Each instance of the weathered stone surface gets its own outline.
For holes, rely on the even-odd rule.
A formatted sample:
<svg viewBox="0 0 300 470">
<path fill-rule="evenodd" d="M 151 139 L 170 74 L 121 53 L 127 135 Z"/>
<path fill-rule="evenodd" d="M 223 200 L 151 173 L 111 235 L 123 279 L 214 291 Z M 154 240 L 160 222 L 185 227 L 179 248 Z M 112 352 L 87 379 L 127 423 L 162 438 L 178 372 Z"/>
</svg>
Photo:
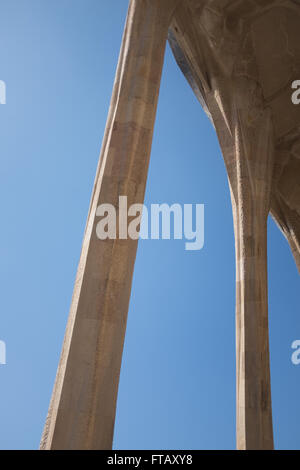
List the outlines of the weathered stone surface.
<svg viewBox="0 0 300 470">
<path fill-rule="evenodd" d="M 216 129 L 227 169 L 232 202 L 236 245 L 236 326 L 237 348 L 237 448 L 242 449 L 272 449 L 273 445 L 269 351 L 267 278 L 267 217 L 270 211 L 289 242 L 300 272 L 300 168 L 299 164 L 300 126 L 300 107 L 291 102 L 292 81 L 300 78 L 299 32 L 300 28 L 300 4 L 289 0 L 204 0 L 200 2 L 192 0 L 185 0 L 177 9 L 172 22 L 172 47 L 175 57 L 180 59 L 180 66 L 207 109 Z"/>
<path fill-rule="evenodd" d="M 119 195 L 127 195 L 129 204 L 143 202 L 152 137 L 165 47 L 170 20 L 176 4 L 173 0 L 165 0 L 163 9 L 160 0 L 133 0 L 130 4 L 109 113 L 83 244 L 60 362 L 40 449 L 111 449 L 112 443 L 117 393 L 127 314 L 137 242 L 131 239 L 99 240 L 96 235 L 96 208 L 103 203 L 110 203 L 117 207 Z"/>
<path fill-rule="evenodd" d="M 288 240 L 300 272 L 300 107 L 291 102 L 291 82 L 300 78 L 300 1 L 289 0 L 131 0 L 101 154 L 88 219 L 61 359 L 41 445 L 41 449 L 109 449 L 112 443 L 116 400 L 129 297 L 137 242 L 133 240 L 97 240 L 95 233 L 95 212 L 99 203 L 111 203 L 117 206 L 119 195 L 127 195 L 129 204 L 143 202 L 158 92 L 167 33 L 177 62 L 215 126 L 226 165 L 233 209 L 236 255 L 236 338 L 237 362 L 237 449 L 273 449 L 273 440 L 269 352 L 267 267 L 267 217 L 270 212 Z"/>
</svg>

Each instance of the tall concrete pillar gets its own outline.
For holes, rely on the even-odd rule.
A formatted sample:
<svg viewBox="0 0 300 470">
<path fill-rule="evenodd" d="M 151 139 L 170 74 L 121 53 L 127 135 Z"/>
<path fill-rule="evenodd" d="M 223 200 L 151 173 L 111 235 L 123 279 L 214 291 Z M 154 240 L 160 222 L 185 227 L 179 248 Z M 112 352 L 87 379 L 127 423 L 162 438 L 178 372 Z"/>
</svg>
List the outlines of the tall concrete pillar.
<svg viewBox="0 0 300 470">
<path fill-rule="evenodd" d="M 236 263 L 236 339 L 237 405 L 236 421 L 237 437 L 237 448 L 241 450 L 250 449 L 273 449 L 273 437 L 269 353 L 268 307 L 267 246 L 267 220 L 270 208 L 274 153 L 274 137 L 271 110 L 262 105 L 261 90 L 256 83 L 247 79 L 242 78 L 229 81 L 223 79 L 213 81 L 213 92 L 209 99 L 210 107 L 220 142 L 227 170 L 232 202 L 235 239 Z"/>
<path fill-rule="evenodd" d="M 113 204 L 118 209 L 119 195 L 125 195 L 128 199 L 128 204 L 143 203 L 151 144 L 168 28 L 177 0 L 131 0 L 129 8 L 106 129 L 89 212 L 64 342 L 49 410 L 41 443 L 41 449 L 110 449 L 112 445 L 117 393 L 133 270 L 138 240 L 116 238 L 103 240 L 97 239 L 96 226 L 99 220 L 96 214 L 97 207 L 103 203 Z"/>
<path fill-rule="evenodd" d="M 256 135 L 248 136 L 242 133 L 246 127 L 243 122 L 236 124 L 235 145 L 235 155 L 236 159 L 234 171 L 237 179 L 237 198 L 232 194 L 232 202 L 236 244 L 236 356 L 237 386 L 237 411 L 236 415 L 237 435 L 237 449 L 273 449 L 272 413 L 269 356 L 268 299 L 267 251 L 267 221 L 270 202 L 272 158 L 272 138 L 269 112 L 265 112 L 254 130 Z"/>
</svg>

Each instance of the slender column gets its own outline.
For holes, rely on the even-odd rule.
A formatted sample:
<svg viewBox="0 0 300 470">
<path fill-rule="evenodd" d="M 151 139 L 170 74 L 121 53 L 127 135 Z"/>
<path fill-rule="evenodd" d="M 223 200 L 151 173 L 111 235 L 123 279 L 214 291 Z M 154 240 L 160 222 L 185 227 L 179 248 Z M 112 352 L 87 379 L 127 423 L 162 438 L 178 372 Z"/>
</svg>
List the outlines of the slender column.
<svg viewBox="0 0 300 470">
<path fill-rule="evenodd" d="M 244 79 L 220 80 L 213 82 L 213 90 L 209 98 L 209 107 L 216 127 L 228 174 L 232 202 L 235 238 L 236 264 L 236 334 L 237 408 L 236 421 L 238 449 L 273 449 L 272 414 L 269 357 L 268 302 L 267 257 L 267 219 L 270 207 L 271 186 L 273 167 L 273 130 L 270 110 L 261 106 L 260 91 L 255 83 Z"/>
<path fill-rule="evenodd" d="M 128 13 L 108 120 L 103 143 L 100 163 L 98 167 L 74 290 L 71 307 L 55 384 L 40 449 L 110 449 L 112 445 L 117 393 L 132 278 L 138 240 L 124 239 L 106 240 L 98 240 L 95 227 L 99 221 L 96 215 L 96 208 L 103 203 L 109 203 L 118 208 L 119 195 L 125 195 L 128 199 L 128 204 L 143 203 L 156 109 L 168 27 L 177 1 L 171 0 L 131 0 Z"/>
<path fill-rule="evenodd" d="M 272 414 L 269 357 L 268 304 L 267 253 L 267 219 L 269 211 L 270 197 L 270 182 L 272 166 L 272 136 L 269 116 L 266 112 L 252 135 L 242 134 L 243 124 L 236 123 L 235 146 L 236 165 L 234 170 L 237 181 L 237 198 L 233 197 L 233 213 L 236 243 L 236 325 L 237 389 L 237 449 L 273 449 Z"/>
</svg>

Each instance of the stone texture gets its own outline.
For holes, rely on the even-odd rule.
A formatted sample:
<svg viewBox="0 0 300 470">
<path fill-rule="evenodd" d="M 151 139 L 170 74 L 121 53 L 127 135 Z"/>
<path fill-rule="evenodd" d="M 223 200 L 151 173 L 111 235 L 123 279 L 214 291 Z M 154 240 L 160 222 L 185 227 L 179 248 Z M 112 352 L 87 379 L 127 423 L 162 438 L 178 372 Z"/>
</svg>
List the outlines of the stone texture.
<svg viewBox="0 0 300 470">
<path fill-rule="evenodd" d="M 41 443 L 41 449 L 111 449 L 112 443 L 117 393 L 131 284 L 137 245 L 137 241 L 129 239 L 99 240 L 96 235 L 96 208 L 102 203 L 110 203 L 117 207 L 119 195 L 128 195 L 128 204 L 143 203 L 149 158 L 162 68 L 169 23 L 176 4 L 173 0 L 165 0 L 163 9 L 160 0 L 132 0 L 130 4 L 103 143 L 90 208 L 61 357 L 47 419 Z"/>
<path fill-rule="evenodd" d="M 267 218 L 270 211 L 289 242 L 300 271 L 300 176 L 299 151 L 300 107 L 291 103 L 291 83 L 300 77 L 299 31 L 300 27 L 300 5 L 290 0 L 202 0 L 185 0 L 176 11 L 171 26 L 170 43 L 179 66 L 187 78 L 215 126 L 226 165 L 232 202 L 236 252 L 236 333 L 237 365 L 237 449 L 273 449 L 273 440 L 269 352 L 267 266 Z"/>
<path fill-rule="evenodd" d="M 137 244 L 134 240 L 98 240 L 95 235 L 96 209 L 100 203 L 111 203 L 117 206 L 119 195 L 127 195 L 129 204 L 143 202 L 159 86 L 167 35 L 177 62 L 216 129 L 227 170 L 233 211 L 236 254 L 236 339 L 237 361 L 237 449 L 273 449 L 273 440 L 269 350 L 267 265 L 267 217 L 270 212 L 287 239 L 300 271 L 300 107 L 291 103 L 291 82 L 300 78 L 300 1 L 289 0 L 131 0 L 101 154 L 95 182 L 62 354 L 41 445 L 41 449 L 110 449 L 112 444 L 116 400 L 131 283 Z"/>
</svg>

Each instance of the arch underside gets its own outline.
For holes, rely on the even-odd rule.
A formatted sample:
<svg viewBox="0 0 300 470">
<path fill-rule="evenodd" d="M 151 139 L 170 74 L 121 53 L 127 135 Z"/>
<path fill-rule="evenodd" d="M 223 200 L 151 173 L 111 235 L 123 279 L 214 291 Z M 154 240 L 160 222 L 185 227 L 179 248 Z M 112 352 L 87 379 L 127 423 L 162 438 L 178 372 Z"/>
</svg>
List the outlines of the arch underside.
<svg viewBox="0 0 300 470">
<path fill-rule="evenodd" d="M 226 61 L 226 54 L 222 56 L 222 48 L 226 50 L 226 38 L 221 47 L 221 37 L 228 38 L 228 48 L 232 47 L 232 42 L 241 45 L 246 36 L 240 23 L 250 24 L 253 53 L 251 60 L 255 61 L 257 69 L 257 78 L 263 91 L 263 106 L 271 108 L 274 127 L 274 161 L 270 207 L 270 213 L 287 240 L 300 274 L 300 105 L 294 105 L 290 98 L 292 93 L 291 84 L 294 80 L 300 79 L 300 50 L 298 33 L 300 26 L 300 0 L 269 0 L 265 1 L 225 0 L 186 0 L 177 10 L 169 30 L 168 41 L 177 64 L 190 85 L 213 125 L 214 121 L 208 105 L 205 87 L 211 90 L 210 73 L 214 74 L 217 68 L 228 77 L 234 74 L 234 69 L 227 68 L 221 63 Z M 251 62 L 241 54 L 235 61 L 235 71 L 239 60 Z M 229 24 L 235 24 L 235 30 L 229 31 Z M 213 42 L 218 45 L 213 51 Z M 273 41 L 276 33 L 277 40 Z M 212 27 L 208 26 L 211 20 Z"/>
</svg>

